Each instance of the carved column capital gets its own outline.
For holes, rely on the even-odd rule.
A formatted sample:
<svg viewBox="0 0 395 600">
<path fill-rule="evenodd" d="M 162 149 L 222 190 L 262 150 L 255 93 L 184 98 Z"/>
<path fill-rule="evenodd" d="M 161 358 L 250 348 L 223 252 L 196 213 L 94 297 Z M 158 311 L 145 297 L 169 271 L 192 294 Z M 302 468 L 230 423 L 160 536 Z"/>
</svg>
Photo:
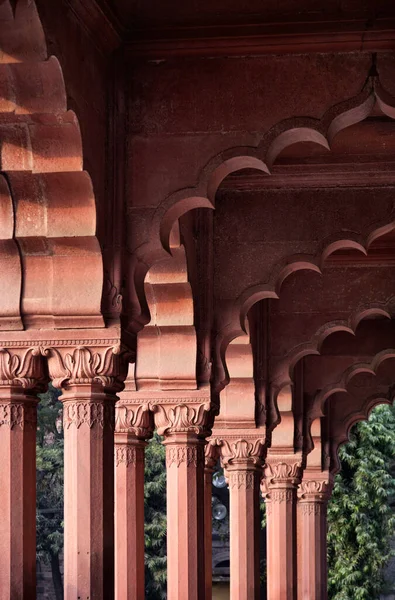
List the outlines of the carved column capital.
<svg viewBox="0 0 395 600">
<path fill-rule="evenodd" d="M 328 472 L 310 472 L 306 470 L 303 475 L 303 479 L 300 484 L 298 491 L 298 495 L 299 503 L 326 503 L 330 498 L 333 488 L 333 476 Z"/>
<path fill-rule="evenodd" d="M 227 472 L 234 470 L 250 468 L 251 469 L 260 468 L 262 464 L 262 455 L 265 443 L 264 438 L 256 435 L 247 434 L 241 437 L 228 436 L 225 438 L 214 438 L 220 449 L 221 460 L 223 465 Z"/>
<path fill-rule="evenodd" d="M 116 404 L 115 419 L 115 427 L 116 435 L 121 434 L 129 434 L 143 440 L 148 439 L 152 437 L 154 426 L 153 419 L 153 415 L 148 402 L 136 403 L 126 403 L 121 400 Z"/>
<path fill-rule="evenodd" d="M 302 457 L 301 453 L 293 454 L 271 454 L 270 450 L 266 458 L 264 471 L 265 477 L 265 483 L 268 489 L 280 487 L 294 487 L 299 485 L 302 475 Z"/>
<path fill-rule="evenodd" d="M 213 406 L 209 398 L 202 402 L 192 402 L 187 397 L 185 400 L 177 399 L 176 400 L 166 399 L 166 402 L 154 402 L 150 403 L 154 416 L 156 426 L 159 434 L 168 436 L 180 434 L 188 435 L 191 434 L 200 438 L 204 438 L 210 435 L 213 417 Z"/>
<path fill-rule="evenodd" d="M 50 375 L 54 386 L 58 388 L 81 385 L 88 385 L 99 384 L 105 388 L 115 392 L 121 389 L 122 385 L 120 380 L 121 368 L 121 363 L 120 358 L 121 350 L 120 345 L 103 347 L 99 346 L 89 346 L 78 345 L 74 348 L 66 347 L 42 347 L 42 354 L 48 358 L 48 363 Z"/>
<path fill-rule="evenodd" d="M 21 348 L 8 348 L 0 347 L 0 388 L 5 387 L 17 387 L 28 390 L 43 391 L 47 382 L 44 372 L 40 348 L 39 347 Z"/>
</svg>

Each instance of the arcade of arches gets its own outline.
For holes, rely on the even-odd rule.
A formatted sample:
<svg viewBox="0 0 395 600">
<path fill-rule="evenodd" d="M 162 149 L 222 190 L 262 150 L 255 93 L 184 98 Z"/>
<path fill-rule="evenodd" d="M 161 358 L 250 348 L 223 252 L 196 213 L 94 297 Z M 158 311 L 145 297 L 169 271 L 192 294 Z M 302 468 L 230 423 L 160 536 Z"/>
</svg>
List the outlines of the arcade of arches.
<svg viewBox="0 0 395 600">
<path fill-rule="evenodd" d="M 232 600 L 256 600 L 259 596 L 259 493 L 264 495 L 267 507 L 268 600 L 326 600 L 326 507 L 338 466 L 337 452 L 355 421 L 365 419 L 375 404 L 393 401 L 395 349 L 395 60 L 395 6 L 392 0 L 268 0 L 203 0 L 199 3 L 151 0 L 1 0 L 0 9 L 0 600 L 35 599 L 35 441 L 37 394 L 51 382 L 63 392 L 65 444 L 65 550 L 64 593 L 66 600 L 144 600 L 144 450 L 155 427 L 165 440 L 168 493 L 168 600 L 211 600 L 211 480 L 218 459 L 224 467 L 230 490 L 230 563 Z"/>
</svg>

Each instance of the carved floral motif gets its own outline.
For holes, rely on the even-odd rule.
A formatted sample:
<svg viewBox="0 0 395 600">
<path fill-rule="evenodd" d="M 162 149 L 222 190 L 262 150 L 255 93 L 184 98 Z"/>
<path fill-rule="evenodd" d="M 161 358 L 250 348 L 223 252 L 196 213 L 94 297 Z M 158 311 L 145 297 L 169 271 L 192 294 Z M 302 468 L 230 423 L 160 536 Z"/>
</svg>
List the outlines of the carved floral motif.
<svg viewBox="0 0 395 600">
<path fill-rule="evenodd" d="M 97 426 L 103 429 L 105 427 L 111 427 L 113 430 L 114 422 L 114 407 L 111 402 L 83 402 L 85 401 L 71 402 L 68 401 L 64 403 L 63 420 L 64 428 L 68 430 L 71 426 L 75 426 L 78 430 L 82 425 L 86 425 L 90 428 Z"/>
<path fill-rule="evenodd" d="M 3 426 L 13 429 L 18 427 L 27 430 L 35 430 L 37 426 L 37 411 L 35 403 L 30 404 L 20 402 L 22 403 L 0 403 L 0 427 Z"/>
<path fill-rule="evenodd" d="M 208 400 L 197 406 L 192 406 L 189 404 L 177 404 L 174 406 L 165 406 L 161 404 L 156 404 L 152 406 L 155 417 L 155 421 L 159 435 L 178 433 L 194 433 L 203 437 L 209 435 L 211 426 L 212 416 L 212 403 Z"/>
<path fill-rule="evenodd" d="M 251 471 L 231 471 L 227 473 L 228 480 L 230 488 L 247 489 L 254 489 L 254 478 L 257 476 Z"/>
<path fill-rule="evenodd" d="M 44 378 L 40 348 L 36 347 L 32 347 L 18 352 L 13 351 L 12 349 L 0 348 L 0 386 L 20 386 L 25 389 L 40 388 L 44 382 Z"/>
<path fill-rule="evenodd" d="M 302 474 L 302 459 L 301 455 L 280 456 L 276 455 L 268 455 L 266 460 L 265 471 L 265 481 L 268 489 L 269 489 L 284 485 L 297 486 L 300 482 Z"/>
<path fill-rule="evenodd" d="M 298 496 L 301 503 L 321 503 L 329 500 L 333 486 L 332 478 L 329 473 L 328 473 L 326 478 L 321 476 L 314 479 L 305 479 L 302 481 L 298 490 Z"/>
<path fill-rule="evenodd" d="M 130 444 L 124 444 L 120 445 L 116 445 L 115 454 L 115 465 L 119 466 L 124 463 L 127 466 L 131 465 L 135 465 L 144 463 L 144 449 L 135 446 Z"/>
<path fill-rule="evenodd" d="M 100 383 L 105 387 L 112 388 L 118 384 L 117 380 L 120 370 L 120 345 L 104 348 L 98 348 L 94 351 L 87 347 L 81 346 L 77 346 L 72 352 L 68 352 L 64 349 L 50 348 L 42 348 L 41 351 L 44 356 L 48 357 L 48 361 L 51 378 L 55 387 L 61 387 L 66 384 L 70 385 Z"/>
<path fill-rule="evenodd" d="M 252 463 L 257 466 L 261 466 L 262 455 L 265 442 L 264 438 L 258 437 L 248 439 L 247 437 L 243 438 L 233 439 L 229 436 L 228 438 L 217 438 L 215 437 L 210 440 L 210 444 L 215 444 L 220 448 L 221 458 L 224 467 L 226 468 L 232 465 Z"/>
<path fill-rule="evenodd" d="M 140 438 L 146 439 L 152 436 L 153 428 L 153 420 L 148 401 L 140 404 L 116 404 L 116 432 L 121 433 L 131 433 Z"/>
<path fill-rule="evenodd" d="M 187 467 L 192 465 L 196 467 L 204 462 L 204 451 L 203 447 L 194 445 L 193 446 L 181 445 L 168 445 L 166 448 L 166 467 L 169 468 L 174 465 L 178 468 L 185 462 Z"/>
</svg>

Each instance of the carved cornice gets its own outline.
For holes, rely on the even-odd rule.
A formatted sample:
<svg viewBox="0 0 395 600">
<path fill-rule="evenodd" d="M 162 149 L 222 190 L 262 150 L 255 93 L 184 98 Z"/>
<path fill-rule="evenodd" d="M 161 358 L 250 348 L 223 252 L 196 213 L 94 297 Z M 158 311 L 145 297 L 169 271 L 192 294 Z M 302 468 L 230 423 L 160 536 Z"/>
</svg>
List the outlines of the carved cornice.
<svg viewBox="0 0 395 600">
<path fill-rule="evenodd" d="M 176 28 L 153 31 L 133 31 L 133 38 L 125 44 L 129 59 L 161 59 L 174 57 L 199 56 L 254 56 L 268 54 L 315 52 L 364 51 L 393 50 L 395 38 L 395 19 L 376 19 L 374 27 L 367 28 L 366 20 L 348 21 L 306 22 L 251 24 L 233 26 L 227 25 L 212 27 Z"/>
<path fill-rule="evenodd" d="M 103 387 L 113 389 L 119 388 L 120 362 L 120 345 L 110 347 L 93 349 L 83 346 L 79 346 L 71 352 L 67 349 L 63 348 L 42 348 L 42 354 L 48 358 L 49 371 L 54 387 L 60 387 L 87 384 L 100 383 Z"/>
<path fill-rule="evenodd" d="M 44 374 L 40 348 L 36 347 L 18 350 L 0 347 L 0 387 L 9 386 L 17 386 L 26 389 L 34 389 L 38 390 L 42 389 L 46 382 Z"/>
<path fill-rule="evenodd" d="M 129 433 L 134 435 L 139 438 L 144 439 L 151 438 L 154 426 L 153 421 L 153 415 L 150 409 L 149 403 L 133 404 L 121 404 L 119 401 L 116 406 L 116 433 Z"/>
</svg>

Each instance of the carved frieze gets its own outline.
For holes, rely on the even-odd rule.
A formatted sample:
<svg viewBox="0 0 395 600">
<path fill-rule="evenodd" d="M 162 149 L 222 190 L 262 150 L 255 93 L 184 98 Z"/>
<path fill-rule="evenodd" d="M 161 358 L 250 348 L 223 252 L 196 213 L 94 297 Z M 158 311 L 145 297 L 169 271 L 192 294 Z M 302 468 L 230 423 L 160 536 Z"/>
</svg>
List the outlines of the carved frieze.
<svg viewBox="0 0 395 600">
<path fill-rule="evenodd" d="M 234 488 L 241 489 L 254 489 L 254 481 L 257 475 L 252 471 L 228 471 L 227 475 L 229 486 L 232 490 Z"/>
</svg>

